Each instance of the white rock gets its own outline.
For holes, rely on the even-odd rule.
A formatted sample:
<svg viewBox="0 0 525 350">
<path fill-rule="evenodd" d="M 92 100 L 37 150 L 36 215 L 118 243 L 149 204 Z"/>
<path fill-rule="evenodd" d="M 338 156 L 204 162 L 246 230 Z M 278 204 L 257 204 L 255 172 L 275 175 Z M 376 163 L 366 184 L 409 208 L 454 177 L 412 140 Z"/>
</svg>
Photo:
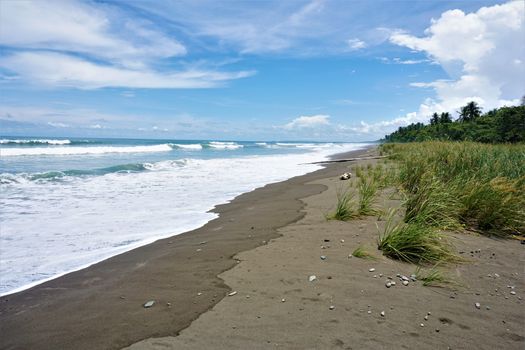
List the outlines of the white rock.
<svg viewBox="0 0 525 350">
<path fill-rule="evenodd" d="M 387 281 L 385 285 L 387 288 L 390 288 L 392 285 L 390 281 Z"/>
<path fill-rule="evenodd" d="M 409 282 L 408 281 L 404 281 L 401 283 L 405 286 L 408 286 Z"/>
<path fill-rule="evenodd" d="M 380 315 L 383 317 L 385 317 L 385 311 L 381 311 Z"/>
<path fill-rule="evenodd" d="M 391 281 L 391 285 L 394 286 L 396 285 L 396 282 L 395 281 Z"/>
<path fill-rule="evenodd" d="M 420 325 L 420 327 L 424 327 L 425 326 L 422 322 Z"/>
<path fill-rule="evenodd" d="M 428 320 L 428 316 L 425 316 L 424 319 L 427 320 Z"/>
<path fill-rule="evenodd" d="M 481 306 L 480 303 L 475 303 L 475 307 L 478 309 L 480 309 Z"/>
<path fill-rule="evenodd" d="M 516 295 L 516 292 L 512 290 L 513 291 L 510 291 L 511 296 L 512 295 Z"/>
<path fill-rule="evenodd" d="M 287 300 L 284 298 L 280 300 L 282 301 L 280 302 L 284 302 L 283 303 Z"/>
<path fill-rule="evenodd" d="M 334 304 L 333 306 L 332 304 L 329 308 L 330 310 L 334 310 L 335 308 Z"/>
<path fill-rule="evenodd" d="M 144 308 L 148 308 L 152 307 L 155 303 L 155 301 L 153 300 L 149 300 L 151 301 L 147 301 L 143 306 Z"/>
<path fill-rule="evenodd" d="M 369 272 L 374 272 L 375 270 L 375 268 L 371 268 L 370 267 Z"/>
<path fill-rule="evenodd" d="M 237 291 L 233 291 L 229 293 L 228 296 L 233 296 L 237 294 Z"/>
<path fill-rule="evenodd" d="M 308 280 L 310 281 L 308 282 L 312 282 L 318 279 L 317 278 L 315 275 L 311 275 L 312 276 L 309 276 Z"/>
</svg>

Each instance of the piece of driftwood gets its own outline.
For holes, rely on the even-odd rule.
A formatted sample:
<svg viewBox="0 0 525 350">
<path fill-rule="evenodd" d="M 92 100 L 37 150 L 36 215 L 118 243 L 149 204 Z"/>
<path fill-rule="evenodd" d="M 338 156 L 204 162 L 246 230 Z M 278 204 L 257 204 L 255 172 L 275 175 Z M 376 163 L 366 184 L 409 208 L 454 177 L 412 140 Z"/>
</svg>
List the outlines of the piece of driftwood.
<svg viewBox="0 0 525 350">
<path fill-rule="evenodd" d="M 373 156 L 369 157 L 360 157 L 344 159 L 331 160 L 314 162 L 310 163 L 305 163 L 308 164 L 316 164 L 333 163 L 348 162 L 352 161 L 367 160 L 378 159 L 385 158 L 388 156 Z"/>
</svg>

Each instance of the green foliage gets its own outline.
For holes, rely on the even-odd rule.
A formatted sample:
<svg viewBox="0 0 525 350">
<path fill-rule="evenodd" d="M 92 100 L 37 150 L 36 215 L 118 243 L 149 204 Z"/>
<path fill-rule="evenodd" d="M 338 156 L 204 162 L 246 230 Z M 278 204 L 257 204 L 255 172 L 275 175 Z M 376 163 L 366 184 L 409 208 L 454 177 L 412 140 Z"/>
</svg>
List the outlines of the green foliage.
<svg viewBox="0 0 525 350">
<path fill-rule="evenodd" d="M 415 144 L 391 144 L 385 149 L 393 155 L 397 163 L 397 182 L 407 197 L 406 203 L 407 208 L 405 222 L 419 222 L 443 229 L 453 229 L 465 226 L 492 234 L 525 234 L 525 145 L 488 145 L 468 142 L 456 143 L 435 141 Z"/>
<path fill-rule="evenodd" d="M 383 254 L 391 258 L 417 264 L 433 264 L 443 262 L 457 261 L 460 259 L 452 252 L 452 248 L 443 235 L 433 228 L 419 221 L 406 223 L 402 222 L 395 224 L 392 222 L 395 220 L 392 212 L 387 221 L 384 231 L 380 236 L 378 242 L 378 249 L 382 250 Z"/>
<path fill-rule="evenodd" d="M 504 107 L 490 111 L 481 116 L 481 109 L 473 101 L 460 109 L 460 118 L 456 121 L 452 121 L 449 113 L 442 113 L 440 117 L 436 113 L 431 117 L 429 126 L 422 123 L 411 124 L 405 127 L 401 127 L 396 131 L 389 135 L 385 136 L 385 141 L 390 142 L 419 142 L 432 140 L 455 141 L 473 141 L 485 143 L 512 143 L 525 142 L 525 106 Z"/>
<path fill-rule="evenodd" d="M 415 273 L 417 280 L 422 281 L 424 286 L 439 286 L 445 284 L 449 284 L 453 281 L 446 277 L 443 272 L 439 271 L 435 265 L 430 271 L 424 271 L 419 267 L 417 267 Z"/>
<path fill-rule="evenodd" d="M 374 206 L 376 199 L 377 199 L 378 185 L 374 177 L 372 176 L 358 178 L 359 180 L 358 184 L 359 198 L 358 207 L 357 211 L 359 215 L 367 216 L 372 215 L 376 215 L 379 211 Z"/>
<path fill-rule="evenodd" d="M 353 201 L 354 195 L 352 191 L 346 190 L 339 190 L 337 193 L 337 203 L 335 212 L 327 217 L 327 219 L 332 220 L 336 220 L 347 221 L 356 217 L 357 217 L 357 213 L 355 211 L 353 207 Z"/>
<path fill-rule="evenodd" d="M 352 256 L 359 258 L 372 260 L 376 260 L 377 258 L 364 249 L 362 246 L 358 246 L 352 253 Z"/>
</svg>

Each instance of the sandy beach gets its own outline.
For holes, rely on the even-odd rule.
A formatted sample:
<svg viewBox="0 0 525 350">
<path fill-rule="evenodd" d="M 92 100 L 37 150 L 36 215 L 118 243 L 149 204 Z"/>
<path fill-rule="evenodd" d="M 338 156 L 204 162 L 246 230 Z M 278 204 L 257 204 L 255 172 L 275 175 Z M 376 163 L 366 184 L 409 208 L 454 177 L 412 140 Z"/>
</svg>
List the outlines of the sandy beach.
<svg viewBox="0 0 525 350">
<path fill-rule="evenodd" d="M 403 285 L 396 275 L 412 275 L 416 266 L 394 261 L 382 256 L 376 247 L 376 239 L 385 222 L 374 216 L 347 222 L 327 221 L 325 217 L 335 206 L 336 191 L 348 183 L 338 180 L 341 173 L 351 170 L 356 162 L 330 164 L 321 170 L 255 190 L 215 209 L 221 216 L 199 229 L 153 243 L 35 287 L 0 299 L 0 349 L 13 349 L 341 349 L 521 349 L 525 346 L 524 267 L 525 257 L 524 246 L 515 240 L 499 240 L 471 234 L 450 234 L 456 248 L 468 261 L 462 264 L 449 266 L 447 270 L 459 283 L 453 288 L 425 287 L 418 281 Z M 401 202 L 388 188 L 377 201 L 380 208 L 399 207 Z M 349 256 L 355 248 L 362 245 L 378 259 L 367 260 Z M 374 148 L 338 156 L 375 155 Z M 395 286 L 385 288 L 388 277 L 397 282 Z M 152 299 L 156 303 L 148 309 L 142 305 Z M 372 159 L 359 164 L 378 162 Z"/>
</svg>

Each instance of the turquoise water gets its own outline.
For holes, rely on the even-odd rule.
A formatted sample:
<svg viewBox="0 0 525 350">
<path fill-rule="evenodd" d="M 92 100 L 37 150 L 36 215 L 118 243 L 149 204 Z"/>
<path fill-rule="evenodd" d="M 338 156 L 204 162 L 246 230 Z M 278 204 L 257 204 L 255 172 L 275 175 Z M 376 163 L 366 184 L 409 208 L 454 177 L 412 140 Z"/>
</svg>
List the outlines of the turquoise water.
<svg viewBox="0 0 525 350">
<path fill-rule="evenodd" d="M 215 205 L 227 202 L 240 194 L 268 184 L 316 170 L 321 167 L 309 163 L 326 159 L 329 155 L 361 148 L 367 144 L 294 142 L 244 142 L 201 140 L 162 140 L 0 137 L 0 184 L 1 188 L 0 245 L 0 294 L 8 294 L 87 266 L 112 256 L 159 239 L 197 228 L 217 216 L 209 212 Z"/>
</svg>

